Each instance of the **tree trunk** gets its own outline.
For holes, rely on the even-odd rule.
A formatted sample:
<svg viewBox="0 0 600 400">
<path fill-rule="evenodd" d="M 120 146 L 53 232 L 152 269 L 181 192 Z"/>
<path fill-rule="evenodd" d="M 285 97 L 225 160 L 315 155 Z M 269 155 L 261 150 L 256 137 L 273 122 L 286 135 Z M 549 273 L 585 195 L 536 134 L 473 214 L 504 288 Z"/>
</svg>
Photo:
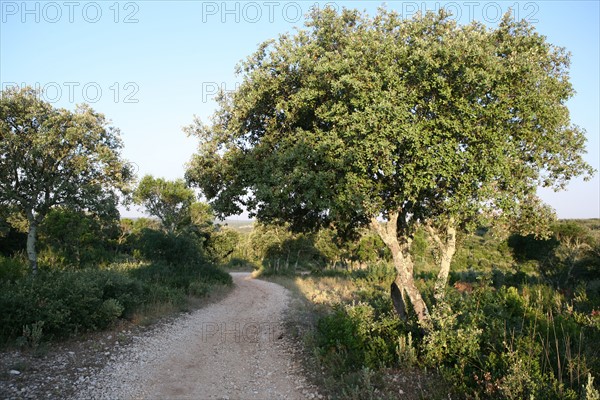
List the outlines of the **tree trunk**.
<svg viewBox="0 0 600 400">
<path fill-rule="evenodd" d="M 402 284 L 397 276 L 395 280 L 391 285 L 391 296 L 392 302 L 397 313 L 402 320 L 406 320 L 407 317 L 406 312 L 406 302 L 404 298 L 404 294 L 400 287 Z"/>
<path fill-rule="evenodd" d="M 440 261 L 440 268 L 434 288 L 434 297 L 438 303 L 444 299 L 450 268 L 451 262 L 456 250 L 456 229 L 453 225 L 453 221 L 451 218 L 446 226 L 444 239 L 440 237 L 433 227 L 427 225 L 427 229 L 433 240 L 435 241 L 439 251 Z"/>
<path fill-rule="evenodd" d="M 36 248 L 37 228 L 37 223 L 34 219 L 29 221 L 29 226 L 27 240 L 27 253 L 32 273 L 35 277 L 38 271 L 37 256 Z"/>
<path fill-rule="evenodd" d="M 396 311 L 401 318 L 406 319 L 407 302 L 405 296 L 409 299 L 420 323 L 426 330 L 429 323 L 429 314 L 428 309 L 415 283 L 413 273 L 414 269 L 414 265 L 410 251 L 410 247 L 413 240 L 407 236 L 403 236 L 399 241 L 397 224 L 399 214 L 395 212 L 389 214 L 389 220 L 383 225 L 378 222 L 375 217 L 371 221 L 371 228 L 378 233 L 381 238 L 391 252 L 397 276 L 391 288 L 391 295 Z"/>
</svg>

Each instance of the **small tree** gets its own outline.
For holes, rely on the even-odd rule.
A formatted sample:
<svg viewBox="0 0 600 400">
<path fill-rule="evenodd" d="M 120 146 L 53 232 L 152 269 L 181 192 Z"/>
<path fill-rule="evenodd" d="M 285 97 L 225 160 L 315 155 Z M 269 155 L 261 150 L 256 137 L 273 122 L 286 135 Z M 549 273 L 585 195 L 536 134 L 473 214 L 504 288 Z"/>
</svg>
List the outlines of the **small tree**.
<svg viewBox="0 0 600 400">
<path fill-rule="evenodd" d="M 169 181 L 162 178 L 155 178 L 150 175 L 145 175 L 139 183 L 133 194 L 133 199 L 136 204 L 144 206 L 150 215 L 157 217 L 168 232 L 172 233 L 181 228 L 190 224 L 191 221 L 190 208 L 195 199 L 195 195 L 192 189 L 187 186 L 184 180 Z"/>
<path fill-rule="evenodd" d="M 202 188 L 219 215 L 236 214 L 244 208 L 263 222 L 289 222 L 294 229 L 307 230 L 334 225 L 337 231 L 351 233 L 366 225 L 377 232 L 390 251 L 398 275 L 391 290 L 397 312 L 403 316 L 409 300 L 420 321 L 428 325 L 429 311 L 413 278 L 414 263 L 410 251 L 416 229 L 423 225 L 437 244 L 441 258 L 437 298 L 442 298 L 456 242 L 456 231 L 486 221 L 539 215 L 540 204 L 535 194 L 538 185 L 562 188 L 574 176 L 593 171 L 583 159 L 585 132 L 571 124 L 565 102 L 574 93 L 568 80 L 569 56 L 563 49 L 550 45 L 525 22 L 515 22 L 507 14 L 495 30 L 476 23 L 460 27 L 443 11 L 409 19 L 382 9 L 374 19 L 352 10 L 334 11 L 327 9 L 313 12 L 306 30 L 265 43 L 237 69 L 244 79 L 238 90 L 218 97 L 220 107 L 209 127 L 197 119 L 187 132 L 200 137 L 200 148 L 189 164 L 186 179 Z"/>
<path fill-rule="evenodd" d="M 56 109 L 40 99 L 40 92 L 30 88 L 20 89 L 11 88 L 3 91 L 0 101 L 0 205 L 15 207 L 26 216 L 28 225 L 27 252 L 33 274 L 37 271 L 36 235 L 38 227 L 50 210 L 57 205 L 72 209 L 98 212 L 115 209 L 118 199 L 118 193 L 125 191 L 132 177 L 132 171 L 120 156 L 122 145 L 117 128 L 109 127 L 104 115 L 95 112 L 86 105 L 78 106 L 74 112 L 63 109 Z"/>
</svg>

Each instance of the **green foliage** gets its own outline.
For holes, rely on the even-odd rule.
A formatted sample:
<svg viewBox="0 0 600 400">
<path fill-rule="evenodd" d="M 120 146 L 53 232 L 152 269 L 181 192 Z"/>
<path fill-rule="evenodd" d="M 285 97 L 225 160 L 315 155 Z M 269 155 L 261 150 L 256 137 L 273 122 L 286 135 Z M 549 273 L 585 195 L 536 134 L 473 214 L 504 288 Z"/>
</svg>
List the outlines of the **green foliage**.
<svg viewBox="0 0 600 400">
<path fill-rule="evenodd" d="M 351 258 L 363 264 L 370 263 L 374 263 L 380 260 L 390 260 L 391 258 L 390 252 L 379 236 L 371 232 L 367 232 L 361 236 L 349 250 Z"/>
<path fill-rule="evenodd" d="M 148 221 L 124 221 L 123 225 L 130 231 L 120 238 L 127 244 L 126 248 L 143 262 L 110 265 L 102 250 L 118 239 L 113 236 L 102 235 L 102 222 L 88 216 L 57 209 L 49 214 L 42 238 L 48 237 L 49 248 L 55 247 L 62 255 L 55 258 L 61 263 L 44 267 L 37 276 L 26 275 L 25 262 L 17 257 L 10 258 L 0 257 L 0 341 L 16 339 L 24 332 L 20 341 L 31 346 L 32 336 L 39 343 L 37 327 L 43 329 L 43 340 L 61 339 L 83 332 L 107 328 L 120 318 L 133 318 L 136 313 L 160 304 L 171 306 L 175 308 L 184 306 L 188 296 L 205 296 L 216 285 L 231 285 L 231 276 L 208 263 L 198 242 L 191 237 L 147 228 Z M 108 269 L 91 268 L 65 269 L 72 261 L 72 250 L 78 250 L 79 264 L 84 264 L 83 260 L 101 261 Z M 114 225 L 108 224 L 111 233 Z M 99 254 L 97 260 L 92 257 Z"/>
<path fill-rule="evenodd" d="M 125 218 L 120 219 L 121 230 L 123 235 L 127 236 L 131 234 L 139 233 L 144 229 L 160 230 L 160 224 L 158 220 L 147 218 L 142 218 L 133 219 Z"/>
<path fill-rule="evenodd" d="M 552 226 L 550 238 L 546 239 L 537 238 L 533 235 L 523 236 L 514 234 L 509 238 L 508 242 L 517 261 L 522 261 L 532 260 L 536 262 L 537 268 L 547 282 L 557 287 L 563 287 L 570 286 L 574 283 L 595 278 L 600 270 L 600 237 L 582 223 L 573 221 L 562 221 Z"/>
<path fill-rule="evenodd" d="M 354 240 L 343 240 L 337 233 L 335 229 L 322 229 L 313 233 L 296 233 L 290 230 L 288 226 L 283 226 L 268 224 L 257 224 L 250 233 L 243 233 L 238 236 L 237 245 L 232 253 L 232 257 L 238 260 L 246 260 L 246 263 L 256 265 L 266 274 L 292 274 L 300 270 L 310 270 L 314 272 L 324 273 L 327 268 L 331 267 L 335 268 L 340 267 L 349 268 L 364 267 L 370 262 L 378 262 L 389 258 L 389 252 L 378 236 L 366 230 L 360 232 Z"/>
<path fill-rule="evenodd" d="M 96 265 L 102 262 L 108 262 L 114 254 L 119 231 L 118 220 L 118 215 L 102 216 L 95 216 L 87 213 L 60 208 L 55 208 L 50 211 L 41 225 L 39 231 L 41 248 L 45 248 L 61 260 L 61 265 L 78 267 Z M 40 256 L 44 259 L 44 250 Z"/>
<path fill-rule="evenodd" d="M 131 276 L 140 280 L 140 281 L 163 285 L 171 288 L 180 289 L 187 294 L 192 294 L 189 289 L 191 284 L 199 282 L 208 283 L 231 284 L 231 279 L 230 275 L 212 266 L 196 262 L 192 264 L 174 264 L 154 263 L 145 265 L 139 268 L 136 268 L 130 271 Z M 200 290 L 199 287 L 192 290 Z"/>
<path fill-rule="evenodd" d="M 549 257 L 553 250 L 558 246 L 559 242 L 554 237 L 549 239 L 540 239 L 535 237 L 535 235 L 528 235 L 524 236 L 517 234 L 512 234 L 508 241 L 508 244 L 512 251 L 515 258 L 519 261 L 533 260 L 542 261 Z"/>
<path fill-rule="evenodd" d="M 135 203 L 144 206 L 149 214 L 158 218 L 166 230 L 171 233 L 190 225 L 191 221 L 191 217 L 190 208 L 195 199 L 194 191 L 187 187 L 183 180 L 168 181 L 162 178 L 155 178 L 150 175 L 146 175 L 141 180 L 133 193 L 133 199 Z"/>
<path fill-rule="evenodd" d="M 229 261 L 231 256 L 234 252 L 240 239 L 240 234 L 235 230 L 227 228 L 219 227 L 211 233 L 205 246 L 206 252 L 210 259 L 217 263 L 225 263 Z"/>
<path fill-rule="evenodd" d="M 372 217 L 400 210 L 411 215 L 408 223 L 433 219 L 438 223 L 452 215 L 460 225 L 480 214 L 483 204 L 503 211 L 503 215 L 525 215 L 539 206 L 531 194 L 537 185 L 560 187 L 574 175 L 593 172 L 581 157 L 586 139 L 582 131 L 570 123 L 565 102 L 573 93 L 568 77 L 569 55 L 562 49 L 549 44 L 526 23 L 506 16 L 495 30 L 477 23 L 459 27 L 444 10 L 409 20 L 382 9 L 373 19 L 355 10 L 334 11 L 327 8 L 313 11 L 306 24 L 306 30 L 265 43 L 237 69 L 244 82 L 235 92 L 222 95 L 211 127 L 197 121 L 187 131 L 200 137 L 200 149 L 191 161 L 186 178 L 201 187 L 219 214 L 236 214 L 243 206 L 264 222 L 289 222 L 294 228 L 305 230 L 335 222 L 341 232 L 365 225 Z"/>
<path fill-rule="evenodd" d="M 42 339 L 43 335 L 43 329 L 44 321 L 42 321 L 29 325 L 24 325 L 23 330 L 22 343 L 27 345 L 31 348 L 35 350 L 39 345 Z"/>
<path fill-rule="evenodd" d="M 153 262 L 162 262 L 170 265 L 183 264 L 190 264 L 203 261 L 205 258 L 198 243 L 188 236 L 145 228 L 129 236 L 128 240 L 129 246 L 132 250 L 134 256 L 143 260 Z"/>
<path fill-rule="evenodd" d="M 366 303 L 359 303 L 354 305 L 340 306 L 333 314 L 324 317 L 319 321 L 318 328 L 319 341 L 318 345 L 326 363 L 336 367 L 338 372 L 344 372 L 350 369 L 359 369 L 363 367 L 375 369 L 385 366 L 393 365 L 397 360 L 397 352 L 395 346 L 398 335 L 399 322 L 393 315 L 377 316 L 373 307 Z"/>
<path fill-rule="evenodd" d="M 136 265 L 115 265 L 109 270 L 99 270 L 87 269 L 71 271 L 43 270 L 35 277 L 28 276 L 12 281 L 4 280 L 0 281 L 0 339 L 4 341 L 17 338 L 25 328 L 27 333 L 36 326 L 43 327 L 43 335 L 45 340 L 65 338 L 81 332 L 107 328 L 121 317 L 130 318 L 145 307 L 163 303 L 175 306 L 183 306 L 188 295 L 203 296 L 208 293 L 212 285 L 231 285 L 231 276 L 213 267 L 196 262 L 190 265 L 157 263 Z M 28 343 L 31 340 L 28 335 L 24 335 Z"/>
<path fill-rule="evenodd" d="M 509 236 L 498 236 L 494 228 L 461 238 L 464 253 L 455 259 L 453 265 L 453 279 L 463 284 L 448 289 L 445 302 L 432 307 L 433 330 L 423 333 L 416 321 L 400 322 L 391 312 L 391 303 L 386 295 L 395 276 L 393 266 L 384 264 L 372 265 L 364 270 L 348 271 L 334 270 L 322 276 L 335 275 L 339 279 L 349 280 L 355 286 L 347 303 L 336 305 L 330 314 L 322 316 L 317 326 L 315 344 L 319 360 L 328 375 L 340 378 L 328 383 L 340 398 L 351 392 L 351 376 L 356 377 L 366 365 L 379 376 L 392 368 L 424 367 L 437 371 L 458 398 L 527 399 L 580 399 L 595 395 L 595 389 L 588 376 L 597 376 L 600 372 L 600 348 L 596 345 L 600 340 L 600 281 L 577 278 L 559 290 L 547 282 L 543 274 L 524 274 L 519 272 L 529 261 L 514 257 L 508 244 Z M 590 248 L 596 245 L 598 228 L 583 230 L 570 228 L 568 232 L 585 232 L 584 237 L 591 237 Z M 434 258 L 425 252 L 422 268 L 417 274 L 426 277 Z M 534 243 L 527 250 L 532 258 L 543 259 L 535 250 L 545 248 Z M 568 238 L 563 234 L 554 249 L 560 248 Z M 375 356 L 387 361 L 380 364 L 370 362 Z M 381 347 L 379 338 L 394 347 Z M 428 281 L 419 282 L 423 290 L 428 286 Z M 478 261 L 486 258 L 490 261 L 484 265 Z M 383 324 L 391 329 L 380 329 Z"/>
<path fill-rule="evenodd" d="M 451 372 L 452 376 L 461 377 L 468 376 L 466 368 L 472 364 L 479 354 L 480 350 L 480 338 L 482 333 L 482 329 L 472 326 L 459 324 L 458 319 L 461 313 L 454 312 L 448 307 L 442 304 L 435 308 L 432 314 L 432 321 L 434 325 L 434 329 L 424 338 L 423 345 L 423 360 L 426 365 L 436 368 L 440 368 L 445 372 L 446 370 L 445 365 Z"/>
<path fill-rule="evenodd" d="M 218 216 L 238 214 L 245 209 L 262 223 L 288 224 L 294 232 L 311 232 L 334 226 L 338 236 L 348 238 L 367 226 L 377 232 L 393 254 L 401 287 L 424 326 L 429 325 L 428 308 L 414 281 L 411 241 L 419 226 L 425 226 L 439 249 L 444 283 L 455 248 L 456 228 L 474 229 L 483 223 L 517 222 L 523 232 L 543 232 L 555 214 L 535 195 L 538 186 L 562 189 L 575 176 L 591 177 L 595 170 L 581 157 L 585 152 L 585 133 L 571 122 L 566 102 L 573 94 L 568 72 L 570 60 L 566 50 L 550 44 L 525 21 L 515 21 L 508 12 L 494 29 L 475 22 L 461 27 L 445 9 L 409 19 L 381 8 L 373 18 L 356 10 L 315 9 L 306 20 L 306 29 L 264 43 L 237 68 L 242 83 L 235 91 L 218 96 L 219 107 L 208 126 L 197 119 L 185 131 L 199 138 L 199 148 L 186 169 L 186 181 L 202 189 Z M 294 255 L 286 248 L 288 254 L 270 261 L 266 269 L 288 270 Z M 441 297 L 443 292 L 438 286 L 435 297 Z M 572 278 L 568 268 L 565 280 Z"/>
<path fill-rule="evenodd" d="M 310 269 L 317 268 L 327 262 L 316 247 L 314 237 L 306 234 L 295 234 L 284 226 L 258 224 L 249 235 L 247 244 L 248 248 L 247 254 L 250 261 L 261 264 L 263 272 L 267 274 L 274 273 L 293 273 L 298 269 Z"/>
<path fill-rule="evenodd" d="M 398 357 L 398 361 L 400 365 L 407 366 L 413 366 L 417 364 L 418 359 L 416 350 L 413 344 L 411 331 L 406 335 L 400 335 L 398 339 L 398 343 L 396 349 L 396 353 Z"/>
<path fill-rule="evenodd" d="M 26 218 L 29 232 L 27 252 L 34 273 L 37 268 L 37 255 L 35 247 L 36 230 L 51 209 L 60 206 L 76 210 L 90 210 L 99 214 L 114 212 L 119 192 L 126 192 L 132 177 L 131 168 L 121 159 L 120 152 L 122 145 L 117 128 L 109 127 L 104 115 L 95 112 L 87 105 L 79 106 L 74 112 L 63 109 L 56 109 L 42 100 L 39 92 L 30 88 L 12 88 L 4 90 L 0 98 L 0 187 L 0 204 L 13 207 Z"/>
<path fill-rule="evenodd" d="M 8 257 L 0 256 L 0 281 L 14 281 L 23 278 L 27 273 L 27 262 L 24 256 L 19 257 L 19 256 Z"/>
<path fill-rule="evenodd" d="M 78 332 L 106 328 L 126 311 L 125 306 L 118 299 L 120 294 L 129 298 L 128 307 L 136 306 L 141 303 L 141 287 L 137 294 L 131 290 L 136 287 L 132 280 L 110 271 L 42 271 L 36 279 L 31 277 L 15 282 L 3 282 L 0 296 L 1 324 L 0 337 L 5 338 L 17 337 L 23 327 L 38 323 L 43 323 L 44 335 L 53 338 L 61 338 Z M 114 282 L 125 283 L 128 292 L 114 292 Z"/>
</svg>

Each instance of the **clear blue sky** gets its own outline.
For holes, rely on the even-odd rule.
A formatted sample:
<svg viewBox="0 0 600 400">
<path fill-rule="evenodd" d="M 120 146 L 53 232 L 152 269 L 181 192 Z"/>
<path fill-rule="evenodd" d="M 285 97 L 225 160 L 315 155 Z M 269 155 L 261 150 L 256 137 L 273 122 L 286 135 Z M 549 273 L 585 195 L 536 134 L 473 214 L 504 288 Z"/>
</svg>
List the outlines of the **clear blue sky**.
<svg viewBox="0 0 600 400">
<path fill-rule="evenodd" d="M 217 86 L 231 91 L 236 86 L 235 65 L 254 51 L 259 43 L 303 25 L 305 14 L 315 5 L 366 9 L 373 15 L 380 2 L 339 1 L 333 2 L 297 1 L 95 1 L 0 1 L 0 81 L 3 87 L 16 83 L 46 88 L 46 98 L 59 107 L 74 108 L 77 103 L 88 102 L 97 110 L 104 113 L 121 131 L 125 143 L 124 156 L 138 166 L 140 177 L 147 173 L 171 179 L 183 177 L 185 164 L 196 148 L 195 139 L 186 137 L 180 128 L 191 123 L 194 113 L 206 121 L 215 109 L 214 96 Z M 551 43 L 566 47 L 572 54 L 571 77 L 577 94 L 568 104 L 573 122 L 587 130 L 588 152 L 586 160 L 600 170 L 599 112 L 600 108 L 600 67 L 599 42 L 600 10 L 598 1 L 514 1 L 458 1 L 454 2 L 388 1 L 387 8 L 397 10 L 406 17 L 447 4 L 460 23 L 477 20 L 493 26 L 510 6 L 516 11 L 518 17 L 529 20 Z M 573 181 L 564 192 L 539 191 L 542 198 L 556 209 L 560 218 L 600 218 L 600 179 L 597 174 L 591 182 Z"/>
</svg>

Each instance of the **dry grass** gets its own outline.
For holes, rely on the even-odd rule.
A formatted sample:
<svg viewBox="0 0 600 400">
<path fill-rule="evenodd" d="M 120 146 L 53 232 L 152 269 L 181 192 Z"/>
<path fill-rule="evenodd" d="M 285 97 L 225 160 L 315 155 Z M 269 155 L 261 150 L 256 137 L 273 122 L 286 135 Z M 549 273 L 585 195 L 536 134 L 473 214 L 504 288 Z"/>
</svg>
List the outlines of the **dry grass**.
<svg viewBox="0 0 600 400">
<path fill-rule="evenodd" d="M 353 281 L 349 279 L 341 277 L 317 277 L 319 278 L 309 277 L 305 278 L 297 277 L 294 282 L 299 292 L 308 300 L 314 304 L 325 305 L 331 305 L 339 303 L 345 303 L 352 302 L 357 288 Z"/>
</svg>

